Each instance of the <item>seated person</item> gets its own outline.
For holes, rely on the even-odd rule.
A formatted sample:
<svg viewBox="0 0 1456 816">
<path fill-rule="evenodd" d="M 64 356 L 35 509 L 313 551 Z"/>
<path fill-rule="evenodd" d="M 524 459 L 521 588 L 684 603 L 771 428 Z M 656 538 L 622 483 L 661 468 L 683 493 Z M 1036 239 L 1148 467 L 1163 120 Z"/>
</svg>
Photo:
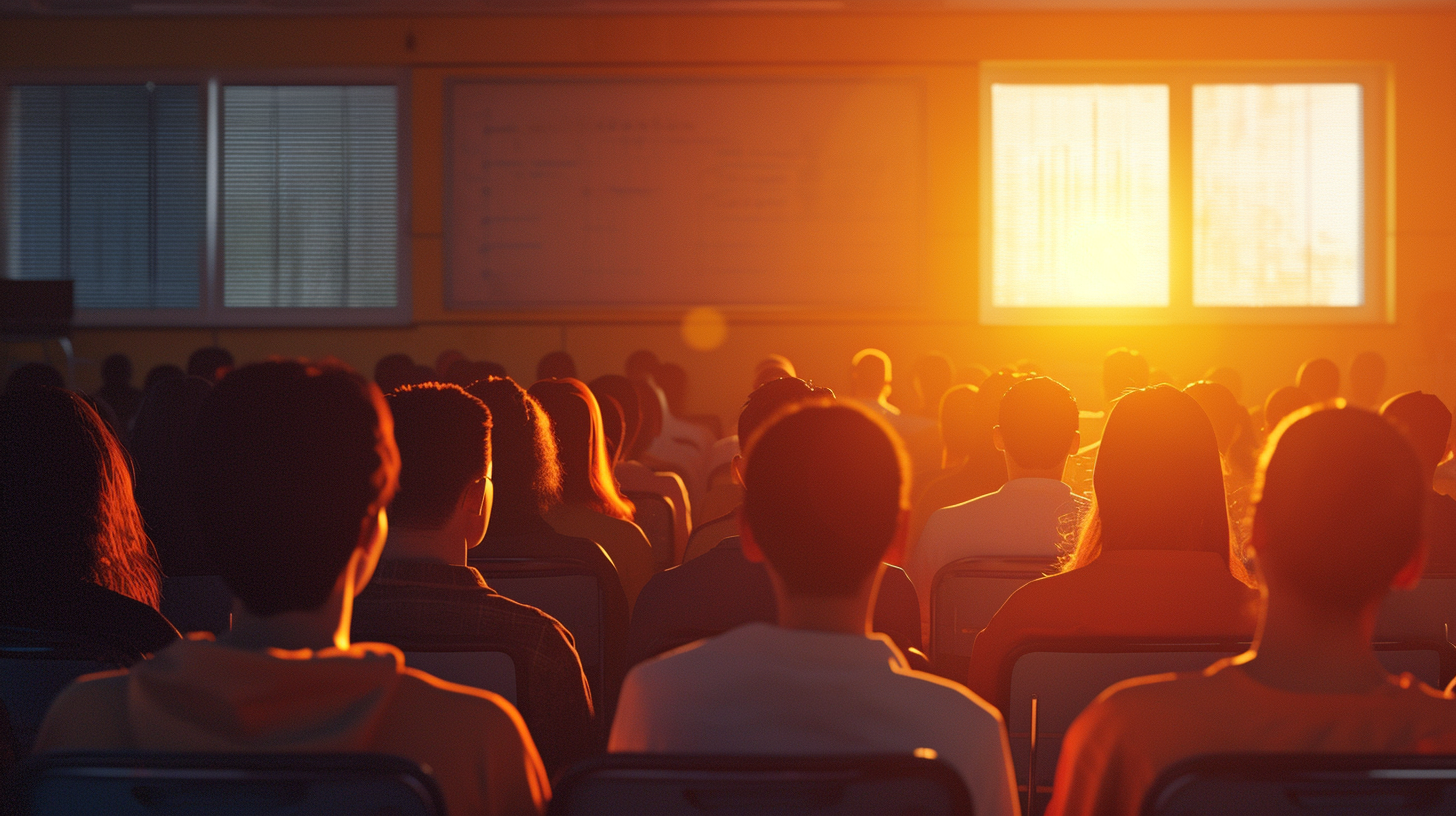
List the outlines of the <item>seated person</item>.
<svg viewBox="0 0 1456 816">
<path fill-rule="evenodd" d="M 1018 380 L 1006 393 L 999 405 L 999 423 L 993 431 L 995 445 L 1004 455 L 1009 481 L 995 492 L 934 512 L 907 560 L 908 572 L 920 595 L 923 621 L 928 626 L 932 586 L 937 571 L 956 560 L 978 556 L 1044 556 L 1048 569 L 1061 553 L 1060 545 L 1067 540 L 1088 503 L 1061 481 L 1068 457 L 1079 449 L 1078 412 L 1075 400 L 1065 387 L 1047 377 Z"/>
<path fill-rule="evenodd" d="M 1413 391 L 1392 397 L 1380 409 L 1380 414 L 1400 432 L 1416 453 L 1421 465 L 1423 484 L 1427 485 L 1424 530 L 1428 548 L 1425 570 L 1428 574 L 1456 575 L 1456 499 L 1436 492 L 1433 487 L 1437 467 L 1446 456 L 1453 415 L 1436 395 Z"/>
<path fill-rule="evenodd" d="M 514 707 L 494 693 L 452 684 L 405 666 L 399 650 L 385 644 L 350 644 L 352 600 L 369 582 L 387 535 L 386 507 L 397 486 L 399 462 L 389 411 L 378 389 L 349 370 L 278 360 L 240 368 L 225 376 L 203 404 L 192 437 L 188 467 L 201 542 L 236 598 L 233 629 L 222 639 L 180 640 L 129 671 L 94 675 L 69 687 L 51 707 L 37 741 L 36 751 L 134 750 L 205 752 L 375 752 L 401 756 L 431 768 L 452 814 L 540 812 L 549 796 L 549 785 L 529 733 Z"/>
<path fill-rule="evenodd" d="M 467 562 L 467 552 L 483 538 L 492 509 L 491 452 L 489 443 L 490 413 L 479 400 L 453 385 L 432 383 L 401 388 L 388 396 L 401 462 L 401 487 L 390 506 L 391 523 L 382 559 L 369 586 L 355 599 L 352 632 L 355 639 L 390 643 L 405 649 L 433 644 L 478 645 L 484 650 L 505 652 L 512 658 L 525 693 L 516 700 L 549 772 L 559 770 L 592 753 L 595 747 L 592 698 L 571 635 L 550 615 L 497 594 Z"/>
<path fill-rule="evenodd" d="M 939 425 L 943 455 L 943 470 L 927 482 L 913 497 L 910 539 L 912 552 L 930 516 L 941 508 L 961 503 L 995 491 L 1007 482 L 1005 456 L 994 447 L 993 429 L 998 421 L 999 402 L 1014 380 L 1013 374 L 998 372 L 988 376 L 980 386 L 956 385 L 943 395 L 940 406 Z"/>
<path fill-rule="evenodd" d="M 1413 585 L 1421 573 L 1421 512 L 1425 490 L 1418 461 L 1396 432 L 1370 412 L 1352 408 L 1297 411 L 1279 427 L 1262 464 L 1251 541 L 1262 585 L 1259 632 L 1250 652 L 1217 662 L 1198 674 L 1146 676 L 1114 685 L 1080 715 L 1066 734 L 1048 814 L 1135 814 L 1156 775 L 1176 762 L 1197 755 L 1246 752 L 1449 753 L 1456 749 L 1456 702 L 1410 677 L 1388 675 L 1371 647 L 1371 635 L 1382 599 L 1392 587 Z"/>
<path fill-rule="evenodd" d="M 1159 385 L 1123 394 L 1109 414 L 1099 449 L 1093 479 L 1095 496 L 1074 549 L 1059 573 L 1029 582 L 1012 594 L 973 643 L 970 670 L 970 688 L 998 706 L 1007 705 L 998 688 L 1002 661 L 1025 639 L 1083 636 L 1211 637 L 1249 639 L 1253 633 L 1257 595 L 1246 582 L 1242 562 L 1234 557 L 1219 453 L 1210 420 L 1195 400 L 1170 385 Z"/>
<path fill-rule="evenodd" d="M 673 507 L 673 563 L 680 562 L 692 527 L 692 514 L 686 484 L 677 473 L 654 471 L 641 462 L 650 441 L 642 431 L 642 415 L 638 390 L 632 381 L 621 375 L 607 374 L 592 380 L 589 387 L 602 409 L 605 418 L 609 406 L 615 406 L 620 415 L 621 424 L 616 429 L 608 428 L 605 433 L 609 459 L 613 464 L 613 474 L 624 491 L 653 493 L 666 499 Z"/>
<path fill-rule="evenodd" d="M 746 450 L 742 543 L 748 558 L 766 561 L 778 605 L 779 625 L 749 624 L 634 667 L 625 681 L 609 745 L 610 751 L 739 754 L 829 754 L 934 751 L 960 773 L 970 790 L 977 814 L 1015 814 L 1016 798 L 1006 734 L 996 712 L 957 683 L 912 670 L 888 637 L 869 633 L 870 610 L 887 554 L 905 545 L 907 458 L 887 424 L 860 408 L 815 400 L 787 407 L 749 440 Z"/>
<path fill-rule="evenodd" d="M 733 529 L 702 557 L 655 575 L 642 590 L 632 618 L 628 641 L 628 666 L 692 641 L 722 633 L 748 622 L 774 622 L 779 618 L 771 582 L 765 565 L 745 559 L 738 535 L 735 510 Z M 886 633 L 904 651 L 922 648 L 919 608 L 915 589 L 902 569 L 888 565 L 874 605 L 873 631 Z M 737 428 L 742 438 L 750 438 L 769 418 L 786 405 L 817 397 L 834 398 L 828 388 L 813 388 L 800 379 L 784 378 L 761 386 L 750 397 L 740 415 Z M 741 478 L 742 459 L 734 457 L 735 478 Z"/>
<path fill-rule="evenodd" d="M 942 464 L 941 449 L 937 424 L 928 418 L 903 412 L 888 400 L 892 391 L 892 367 L 890 358 L 884 351 L 867 347 L 855 354 L 852 360 L 849 397 L 883 419 L 899 434 L 910 457 L 913 470 L 911 477 L 912 485 L 919 484 L 938 473 Z"/>
</svg>

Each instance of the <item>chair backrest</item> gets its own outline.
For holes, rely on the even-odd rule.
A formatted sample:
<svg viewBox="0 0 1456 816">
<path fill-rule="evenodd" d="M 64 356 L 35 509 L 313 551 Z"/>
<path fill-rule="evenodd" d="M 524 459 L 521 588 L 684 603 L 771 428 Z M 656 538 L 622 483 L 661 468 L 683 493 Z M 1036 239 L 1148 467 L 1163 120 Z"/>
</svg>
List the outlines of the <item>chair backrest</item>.
<svg viewBox="0 0 1456 816">
<path fill-rule="evenodd" d="M 232 595 L 222 577 L 213 575 L 166 576 L 162 582 L 161 611 L 180 632 L 207 631 L 217 636 L 230 631 Z"/>
<path fill-rule="evenodd" d="M 477 569 L 496 592 L 515 601 L 535 607 L 554 617 L 571 633 L 599 711 L 611 714 L 625 671 L 628 613 L 624 603 L 619 606 L 607 603 L 605 585 L 619 586 L 616 574 L 599 575 L 594 566 L 577 561 L 512 558 L 470 559 L 469 564 Z"/>
<path fill-rule="evenodd" d="M 439 788 L 429 774 L 414 763 L 397 757 L 368 754 L 304 755 L 108 753 L 43 754 L 27 762 L 12 779 L 11 796 L 15 812 L 24 816 L 69 816 L 80 813 L 106 813 L 112 816 L 231 816 L 345 816 L 349 814 L 390 814 L 394 816 L 443 816 L 445 810 Z"/>
<path fill-rule="evenodd" d="M 940 673 L 959 680 L 965 678 L 975 638 L 1009 597 L 1024 584 L 1048 574 L 1054 566 L 1050 558 L 1003 557 L 997 558 L 978 557 L 958 560 L 937 570 L 931 587 L 929 652 L 933 664 Z"/>
<path fill-rule="evenodd" d="M 1378 641 L 1373 644 L 1377 655 L 1385 669 L 1393 674 L 1409 673 L 1422 682 L 1438 690 L 1443 690 L 1456 676 L 1456 647 L 1442 638 L 1427 638 L 1396 641 Z"/>
<path fill-rule="evenodd" d="M 113 654 L 107 648 L 79 640 L 71 634 L 0 625 L 0 699 L 9 714 L 14 741 L 21 752 L 28 752 L 42 721 L 52 702 L 66 686 L 82 675 L 121 668 L 129 662 L 124 656 Z"/>
<path fill-rule="evenodd" d="M 776 815 L 781 814 L 951 814 L 972 814 L 971 797 L 957 772 L 940 760 L 909 755 L 795 756 L 708 756 L 657 754 L 609 754 L 584 761 L 566 772 L 557 782 L 548 813 L 560 815 L 618 813 L 649 813 L 664 816 L 713 813 Z"/>
<path fill-rule="evenodd" d="M 1011 651 L 1001 669 L 997 698 L 1006 721 L 1018 783 L 1030 786 L 1032 773 L 1038 802 L 1050 794 L 1063 736 L 1075 717 L 1109 686 L 1126 679 L 1162 673 L 1198 671 L 1223 658 L 1244 652 L 1249 645 L 1238 637 L 1220 638 L 1142 640 L 1119 638 L 1088 638 L 1026 641 Z M 1033 697 L 1036 701 L 1035 752 L 1032 738 Z"/>
<path fill-rule="evenodd" d="M 1145 816 L 1209 816 L 1238 813 L 1299 816 L 1319 816 L 1326 814 L 1398 814 L 1408 816 L 1456 813 L 1456 756 L 1426 755 L 1256 754 L 1199 756 L 1176 764 L 1163 772 L 1144 797 L 1141 812 Z"/>
<path fill-rule="evenodd" d="M 660 570 L 673 566 L 675 558 L 674 545 L 675 522 L 673 503 L 661 494 L 643 491 L 629 491 L 624 495 L 635 504 L 634 522 L 645 532 L 651 546 L 656 567 Z"/>
<path fill-rule="evenodd" d="M 449 682 L 495 692 L 516 705 L 522 696 L 523 677 L 518 679 L 517 667 L 511 655 L 498 649 L 483 649 L 477 646 L 462 646 L 451 648 L 447 645 L 424 645 L 411 644 L 401 647 L 407 666 L 417 669 Z"/>
<path fill-rule="evenodd" d="M 1456 575 L 1424 575 L 1415 588 L 1407 591 L 1391 591 L 1382 605 L 1375 632 L 1375 640 L 1448 639 L 1453 634 L 1451 625 L 1456 622 Z"/>
</svg>

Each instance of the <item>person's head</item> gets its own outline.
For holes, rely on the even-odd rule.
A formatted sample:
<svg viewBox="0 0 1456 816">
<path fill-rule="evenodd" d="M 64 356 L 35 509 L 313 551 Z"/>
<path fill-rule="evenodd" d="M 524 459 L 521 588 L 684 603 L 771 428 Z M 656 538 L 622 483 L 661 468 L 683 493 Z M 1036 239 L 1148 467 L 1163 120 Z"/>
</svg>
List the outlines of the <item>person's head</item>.
<svg viewBox="0 0 1456 816">
<path fill-rule="evenodd" d="M 448 349 L 441 352 L 437 357 L 434 366 L 434 375 L 441 378 L 445 377 L 451 366 L 457 362 L 463 360 L 468 359 L 464 352 L 457 349 Z"/>
<path fill-rule="evenodd" d="M 655 353 L 649 350 L 637 350 L 630 354 L 625 362 L 624 372 L 627 377 L 635 381 L 639 381 L 649 379 L 660 365 L 660 361 Z"/>
<path fill-rule="evenodd" d="M 65 381 L 59 370 L 48 364 L 37 362 L 29 362 L 17 367 L 8 377 L 3 392 L 41 388 L 48 388 L 65 389 Z"/>
<path fill-rule="evenodd" d="M 133 496 L 131 470 L 123 449 L 98 415 L 79 395 L 56 388 L 38 387 L 12 390 L 0 396 L 0 593 L 13 598 L 17 594 L 45 593 L 83 582 L 96 584 L 156 608 L 160 600 L 158 567 Z"/>
<path fill-rule="evenodd" d="M 549 352 L 539 359 L 536 370 L 536 380 L 549 379 L 577 378 L 577 368 L 574 360 L 570 354 L 564 351 L 558 350 Z"/>
<path fill-rule="evenodd" d="M 957 375 L 958 382 L 978 387 L 992 374 L 991 370 L 984 365 L 977 363 L 972 364 L 958 368 Z"/>
<path fill-rule="evenodd" d="M 688 376 L 686 370 L 680 365 L 668 362 L 664 362 L 659 365 L 653 374 L 653 380 L 663 393 L 669 412 L 674 416 L 680 417 L 685 415 L 688 389 Z"/>
<path fill-rule="evenodd" d="M 755 389 L 744 404 L 739 414 L 736 430 L 741 447 L 746 447 L 750 438 L 772 417 L 788 405 L 816 398 L 834 400 L 833 390 L 823 387 L 815 387 L 802 379 L 794 378 L 779 378 Z"/>
<path fill-rule="evenodd" d="M 1283 386 L 1271 392 L 1266 399 L 1264 406 L 1264 426 L 1266 433 L 1271 433 L 1281 420 L 1294 411 L 1310 404 L 1315 401 L 1307 392 L 1297 386 Z"/>
<path fill-rule="evenodd" d="M 1349 380 L 1350 402 L 1359 407 L 1374 408 L 1378 402 L 1385 383 L 1387 371 L 1386 362 L 1382 355 L 1373 351 L 1365 351 L 1356 355 L 1349 370 Z"/>
<path fill-rule="evenodd" d="M 632 521 L 635 508 L 631 502 L 620 493 L 607 456 L 599 404 L 589 388 L 579 380 L 568 378 L 559 380 L 543 380 L 532 385 L 528 393 L 537 399 L 550 418 L 562 471 L 562 499 L 565 504 L 583 506 L 601 514 Z"/>
<path fill-rule="evenodd" d="M 939 422 L 946 463 L 951 464 L 959 462 L 970 456 L 978 438 L 977 430 L 981 424 L 977 420 L 982 412 L 978 410 L 979 399 L 978 388 L 970 385 L 957 385 L 947 390 L 942 397 L 939 408 Z"/>
<path fill-rule="evenodd" d="M 481 401 L 454 384 L 432 383 L 402 387 L 386 397 L 394 422 L 394 434 L 400 457 L 399 488 L 388 510 L 395 529 L 418 531 L 446 531 L 463 536 L 468 548 L 477 544 L 483 538 L 491 510 L 491 413 Z"/>
<path fill-rule="evenodd" d="M 417 366 L 408 354 L 400 353 L 392 353 L 381 358 L 375 363 L 373 378 L 375 383 L 384 393 L 388 393 L 404 385 L 425 381 L 417 379 Z"/>
<path fill-rule="evenodd" d="M 1256 483 L 1251 542 L 1262 579 L 1271 598 L 1277 595 L 1291 597 L 1327 616 L 1347 616 L 1375 607 L 1392 586 L 1410 586 L 1420 574 L 1422 515 L 1426 489 L 1415 453 L 1390 423 L 1363 409 L 1313 406 L 1290 415 L 1277 428 L 1264 455 Z"/>
<path fill-rule="evenodd" d="M 1312 402 L 1322 402 L 1336 398 L 1339 394 L 1340 374 L 1338 367 L 1333 361 L 1323 358 L 1315 358 L 1306 361 L 1299 367 L 1296 377 L 1296 386 L 1306 393 Z"/>
<path fill-rule="evenodd" d="M 493 377 L 506 377 L 507 373 L 501 364 L 488 361 L 474 361 L 466 359 L 461 359 L 452 363 L 444 376 L 446 382 L 463 387 L 467 387 L 475 382 Z"/>
<path fill-rule="evenodd" d="M 192 434 L 187 467 L 201 544 L 236 598 L 254 615 L 267 618 L 286 612 L 320 610 L 352 568 L 356 592 L 367 583 L 387 531 L 384 511 L 398 486 L 399 462 L 391 415 L 378 388 L 342 365 L 277 360 L 243 366 L 227 375 L 204 400 Z"/>
<path fill-rule="evenodd" d="M 625 461 L 635 458 L 639 453 L 635 443 L 640 434 L 643 420 L 638 387 L 624 375 L 608 374 L 592 380 L 589 387 L 601 406 L 609 400 L 614 403 L 621 416 L 621 436 L 615 440 L 611 438 L 613 428 L 606 427 L 608 449 L 613 461 Z"/>
<path fill-rule="evenodd" d="M 181 379 L 189 375 L 180 367 L 172 364 L 160 364 L 150 369 L 144 379 L 143 390 L 150 391 L 158 383 L 170 380 Z"/>
<path fill-rule="evenodd" d="M 1148 387 L 1150 372 L 1148 361 L 1137 351 L 1121 346 L 1106 353 L 1103 362 L 1102 380 L 1104 401 L 1109 405 L 1128 391 Z"/>
<path fill-rule="evenodd" d="M 202 377 L 215 383 L 227 374 L 236 364 L 233 355 L 224 348 L 214 346 L 200 348 L 193 352 L 189 357 L 186 371 L 189 375 Z"/>
<path fill-rule="evenodd" d="M 808 400 L 785 406 L 747 441 L 744 472 L 745 488 L 741 527 L 747 556 L 762 555 L 786 592 L 792 596 L 841 597 L 857 595 L 876 576 L 888 552 L 903 547 L 906 525 L 908 460 L 895 434 L 880 420 L 859 407 L 822 400 Z"/>
<path fill-rule="evenodd" d="M 913 369 L 913 384 L 922 406 L 921 414 L 934 418 L 937 414 L 941 398 L 955 382 L 954 364 L 945 354 L 933 353 L 918 357 Z"/>
<path fill-rule="evenodd" d="M 466 389 L 489 408 L 492 420 L 490 431 L 494 500 L 491 515 L 491 529 L 503 531 L 518 528 L 531 519 L 544 513 L 561 500 L 561 469 L 551 422 L 538 402 L 510 378 L 490 378 L 476 383 Z"/>
<path fill-rule="evenodd" d="M 851 385 L 851 396 L 860 399 L 872 401 L 880 400 L 888 393 L 892 379 L 892 371 L 890 359 L 884 352 L 874 348 L 866 348 L 855 354 L 852 360 Z"/>
<path fill-rule="evenodd" d="M 755 389 L 767 382 L 784 377 L 797 377 L 794 365 L 787 357 L 777 354 L 770 354 L 755 365 L 753 381 L 753 388 Z"/>
<path fill-rule="evenodd" d="M 1246 484 L 1252 477 L 1257 456 L 1258 441 L 1251 416 L 1227 387 L 1219 383 L 1205 380 L 1193 383 L 1182 389 L 1196 401 L 1208 416 L 1213 427 L 1219 449 L 1229 473 L 1240 484 Z"/>
<path fill-rule="evenodd" d="M 1046 377 L 1029 377 L 1013 383 L 1001 399 L 998 411 L 998 425 L 994 432 L 998 445 L 1012 463 L 1026 470 L 1059 471 L 1065 466 L 1066 459 L 1076 452 L 1080 439 L 1078 430 L 1079 416 L 1076 402 L 1069 390 L 1056 381 Z"/>
<path fill-rule="evenodd" d="M 1069 569 L 1087 565 L 1106 551 L 1136 549 L 1206 551 L 1236 564 L 1230 551 L 1231 538 L 1220 457 L 1213 428 L 1205 412 L 1192 397 L 1167 384 L 1125 392 L 1110 412 L 1093 470 L 1094 500 L 1074 551 L 1063 567 Z"/>
<path fill-rule="evenodd" d="M 1380 407 L 1380 415 L 1392 424 L 1411 446 L 1422 468 L 1424 482 L 1428 485 L 1432 482 L 1436 468 L 1446 456 L 1448 449 L 1448 442 L 1452 427 L 1452 413 L 1437 396 L 1418 391 L 1411 391 L 1393 397 Z"/>
<path fill-rule="evenodd" d="M 634 379 L 630 381 L 637 395 L 637 403 L 639 411 L 639 420 L 633 442 L 626 458 L 635 460 L 644 457 L 662 432 L 664 421 L 663 397 L 657 386 L 648 379 Z"/>
<path fill-rule="evenodd" d="M 1243 383 L 1241 374 L 1234 368 L 1227 366 L 1216 366 L 1205 373 L 1203 380 L 1219 384 L 1228 389 L 1238 403 L 1242 404 L 1243 394 Z"/>
<path fill-rule="evenodd" d="M 104 389 L 115 390 L 130 388 L 133 375 L 133 367 L 131 359 L 126 354 L 114 353 L 106 357 L 102 362 L 101 373 Z"/>
<path fill-rule="evenodd" d="M 198 542 L 194 519 L 187 502 L 187 480 L 184 468 L 185 450 L 202 403 L 214 386 L 202 377 L 185 376 L 155 383 L 147 392 L 139 408 L 129 441 L 129 448 L 135 466 L 135 497 L 164 572 L 168 575 L 209 574 L 216 571 L 209 566 Z"/>
</svg>

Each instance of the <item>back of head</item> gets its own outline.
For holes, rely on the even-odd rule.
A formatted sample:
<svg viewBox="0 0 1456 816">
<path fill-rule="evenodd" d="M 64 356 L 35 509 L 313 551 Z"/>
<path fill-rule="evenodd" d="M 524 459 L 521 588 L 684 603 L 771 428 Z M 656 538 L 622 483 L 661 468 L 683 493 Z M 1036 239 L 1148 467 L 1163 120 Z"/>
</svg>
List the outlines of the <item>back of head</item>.
<svg viewBox="0 0 1456 816">
<path fill-rule="evenodd" d="M 214 386 L 202 377 L 186 376 L 178 379 L 159 382 L 149 389 L 137 414 L 129 445 L 135 468 L 135 496 L 166 575 L 208 574 L 212 572 L 198 544 L 195 523 L 187 502 L 187 480 L 184 468 L 184 456 L 200 407 Z"/>
<path fill-rule="evenodd" d="M 194 376 L 199 376 L 215 383 L 234 367 L 235 363 L 233 355 L 225 349 L 215 346 L 199 348 L 190 355 L 187 365 L 187 374 Z"/>
<path fill-rule="evenodd" d="M 393 416 L 395 438 L 400 458 L 399 488 L 389 508 L 390 520 L 397 526 L 419 530 L 440 528 L 449 520 L 466 488 L 486 477 L 490 463 L 491 413 L 480 400 L 453 384 L 430 383 L 403 387 L 385 398 Z"/>
<path fill-rule="evenodd" d="M 1332 611 L 1358 611 L 1383 597 L 1398 572 L 1410 561 L 1419 545 L 1424 497 L 1419 465 L 1412 450 L 1389 423 L 1370 412 L 1352 407 L 1301 410 L 1285 420 L 1271 439 L 1260 468 L 1255 501 L 1255 541 L 1259 566 L 1272 592 L 1291 591 L 1312 607 Z"/>
<path fill-rule="evenodd" d="M 467 390 L 488 408 L 492 420 L 490 432 L 494 495 L 490 529 L 501 531 L 515 528 L 532 517 L 541 515 L 561 500 L 561 472 L 555 439 L 549 418 L 538 402 L 510 378 L 492 378 L 472 384 Z"/>
<path fill-rule="evenodd" d="M 1322 358 L 1315 358 L 1306 361 L 1299 367 L 1296 378 L 1296 385 L 1307 394 L 1312 402 L 1322 402 L 1336 398 L 1339 393 L 1340 372 L 1334 361 Z"/>
<path fill-rule="evenodd" d="M 1296 386 L 1283 386 L 1270 393 L 1265 402 L 1264 409 L 1264 419 L 1266 431 L 1270 432 L 1289 414 L 1315 401 L 1307 392 Z"/>
<path fill-rule="evenodd" d="M 1093 470 L 1095 508 L 1085 525 L 1071 566 L 1079 566 L 1094 560 L 1101 551 L 1117 549 L 1155 549 L 1205 551 L 1229 557 L 1230 533 L 1220 457 L 1212 426 L 1206 414 L 1193 398 L 1166 384 L 1128 392 L 1117 401 L 1109 416 Z"/>
<path fill-rule="evenodd" d="M 757 363 L 754 369 L 753 388 L 755 389 L 767 382 L 784 377 L 797 377 L 794 365 L 787 357 L 777 354 L 769 354 L 767 357 Z"/>
<path fill-rule="evenodd" d="M 602 415 L 603 431 L 607 457 L 613 467 L 624 458 L 623 454 L 622 443 L 625 430 L 625 419 L 620 405 L 615 398 L 609 395 L 599 395 L 594 392 Z"/>
<path fill-rule="evenodd" d="M 934 353 L 925 355 L 917 359 L 913 369 L 914 386 L 920 397 L 926 413 L 932 416 L 938 409 L 941 397 L 955 383 L 954 363 L 944 354 Z"/>
<path fill-rule="evenodd" d="M 503 377 L 507 376 L 505 369 L 500 364 L 488 361 L 474 361 L 466 359 L 461 359 L 451 364 L 444 377 L 444 381 L 463 387 L 467 387 L 475 382 L 493 377 Z"/>
<path fill-rule="evenodd" d="M 632 458 L 636 455 L 636 440 L 640 434 L 643 420 L 638 387 L 624 375 L 608 374 L 599 377 L 590 382 L 589 387 L 600 404 L 608 397 L 615 401 L 621 413 L 622 425 L 622 436 L 618 444 L 618 453 L 616 458 L 620 461 Z"/>
<path fill-rule="evenodd" d="M 647 379 L 632 379 L 631 382 L 637 395 L 637 402 L 639 409 L 639 422 L 632 446 L 628 451 L 628 459 L 637 459 L 645 455 L 662 432 L 664 424 L 663 408 L 660 393 L 655 385 Z"/>
<path fill-rule="evenodd" d="M 1000 402 L 998 418 L 1006 453 L 1020 467 L 1044 469 L 1057 467 L 1065 461 L 1078 430 L 1079 418 L 1077 405 L 1069 390 L 1056 381 L 1046 377 L 1030 377 L 1016 382 L 1007 390 Z"/>
<path fill-rule="evenodd" d="M 966 457 L 974 447 L 977 437 L 978 420 L 980 413 L 978 388 L 970 385 L 957 385 L 947 390 L 942 397 L 939 409 L 939 424 L 943 443 L 947 454 L 952 461 Z"/>
<path fill-rule="evenodd" d="M 143 391 L 150 391 L 158 383 L 165 381 L 182 378 L 188 376 L 184 370 L 178 366 L 170 364 L 160 364 L 149 370 L 144 380 Z"/>
<path fill-rule="evenodd" d="M 326 600 L 360 540 L 365 522 L 387 506 L 398 485 L 399 455 L 394 441 L 391 416 L 379 389 L 343 366 L 279 360 L 243 366 L 224 378 L 201 405 L 188 455 L 188 472 L 201 543 L 234 594 L 254 615 L 270 616 L 289 611 L 317 609 Z"/>
<path fill-rule="evenodd" d="M 1149 383 L 1150 371 L 1148 362 L 1138 351 L 1122 347 L 1108 351 L 1103 361 L 1103 390 L 1104 400 L 1109 404 L 1128 391 L 1147 387 Z"/>
<path fill-rule="evenodd" d="M 550 418 L 555 437 L 562 474 L 562 499 L 566 504 L 585 506 L 596 512 L 631 521 L 634 508 L 619 492 L 607 458 L 599 405 L 588 387 L 578 380 L 568 378 L 559 380 L 543 380 L 532 385 L 527 393 L 538 400 Z"/>
<path fill-rule="evenodd" d="M 1197 402 L 1207 415 L 1213 427 L 1220 452 L 1226 454 L 1236 434 L 1248 419 L 1248 412 L 1240 405 L 1231 391 L 1226 386 L 1210 381 L 1204 380 L 1189 384 L 1183 390 Z"/>
<path fill-rule="evenodd" d="M 388 393 L 404 385 L 416 382 L 416 365 L 409 355 L 402 353 L 392 353 L 381 358 L 375 363 L 373 378 L 375 383 L 384 393 Z"/>
<path fill-rule="evenodd" d="M 633 380 L 645 380 L 651 377 L 660 364 L 657 354 L 649 350 L 637 350 L 629 355 L 624 366 L 624 372 L 627 377 Z"/>
<path fill-rule="evenodd" d="M 1234 397 L 1236 402 L 1242 404 L 1243 394 L 1243 384 L 1241 374 L 1234 368 L 1227 366 L 1218 366 L 1208 370 L 1204 375 L 1203 380 L 1219 384 L 1227 388 Z"/>
<path fill-rule="evenodd" d="M 17 367 L 8 377 L 3 392 L 9 392 L 27 389 L 47 388 L 64 389 L 65 381 L 59 370 L 48 364 L 36 362 L 30 362 Z"/>
<path fill-rule="evenodd" d="M 468 359 L 464 352 L 457 349 L 447 349 L 437 355 L 433 369 L 434 373 L 432 380 L 436 377 L 444 377 L 452 365 L 458 361 Z"/>
<path fill-rule="evenodd" d="M 890 358 L 884 352 L 874 348 L 866 348 L 855 354 L 852 360 L 851 385 L 851 396 L 861 399 L 878 400 L 892 381 L 892 368 Z"/>
<path fill-rule="evenodd" d="M 787 406 L 798 402 L 816 398 L 834 399 L 834 393 L 828 388 L 816 388 L 799 378 L 781 378 L 762 385 L 752 393 L 741 409 L 737 423 L 737 433 L 741 448 L 745 448 L 752 437 L 768 420 Z"/>
<path fill-rule="evenodd" d="M 894 540 L 902 511 L 907 503 L 905 474 L 909 472 L 903 448 L 885 423 L 857 407 L 825 401 L 809 401 L 785 407 L 750 439 L 746 452 L 743 517 L 756 542 L 790 594 L 813 596 L 853 595 L 872 576 Z"/>
<path fill-rule="evenodd" d="M 558 350 L 549 352 L 541 357 L 536 368 L 536 380 L 547 379 L 577 378 L 577 367 L 571 355 L 564 351 Z"/>
<path fill-rule="evenodd" d="M 688 389 L 688 378 L 686 370 L 679 365 L 674 363 L 666 362 L 659 365 L 653 374 L 653 380 L 662 391 L 669 410 L 672 415 L 680 417 L 685 415 Z"/>
<path fill-rule="evenodd" d="M 94 583 L 155 607 L 159 599 L 159 580 L 155 560 L 134 501 L 130 469 L 122 449 L 95 411 L 76 394 L 55 388 L 39 387 L 10 391 L 0 397 L 0 584 L 5 595 L 54 592 L 77 582 Z"/>
<path fill-rule="evenodd" d="M 124 389 L 130 387 L 133 374 L 133 367 L 131 359 L 126 354 L 114 353 L 104 359 L 101 366 L 101 373 L 104 389 Z"/>
<path fill-rule="evenodd" d="M 1356 355 L 1349 370 L 1350 395 L 1351 401 L 1362 407 L 1374 407 L 1385 384 L 1387 369 L 1385 358 L 1377 352 L 1365 351 Z"/>
<path fill-rule="evenodd" d="M 1445 456 L 1452 424 L 1452 413 L 1437 396 L 1418 391 L 1411 391 L 1393 397 L 1380 408 L 1380 415 L 1392 424 L 1408 442 L 1416 454 L 1428 481 L 1434 470 Z"/>
</svg>

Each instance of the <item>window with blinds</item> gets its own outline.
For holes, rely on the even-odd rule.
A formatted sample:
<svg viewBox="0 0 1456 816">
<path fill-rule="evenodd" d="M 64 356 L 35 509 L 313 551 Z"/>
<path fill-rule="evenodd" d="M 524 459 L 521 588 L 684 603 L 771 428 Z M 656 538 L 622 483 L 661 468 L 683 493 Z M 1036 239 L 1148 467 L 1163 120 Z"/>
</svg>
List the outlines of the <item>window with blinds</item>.
<svg viewBox="0 0 1456 816">
<path fill-rule="evenodd" d="M 19 85 L 9 86 L 5 175 L 5 275 L 20 279 L 74 279 L 76 306 L 82 309 L 153 309 L 198 308 L 205 239 L 205 150 L 200 87 L 196 85 Z"/>
<path fill-rule="evenodd" d="M 398 302 L 398 190 L 396 88 L 392 86 L 227 86 L 222 87 L 222 285 L 224 307 L 394 307 Z"/>
</svg>

